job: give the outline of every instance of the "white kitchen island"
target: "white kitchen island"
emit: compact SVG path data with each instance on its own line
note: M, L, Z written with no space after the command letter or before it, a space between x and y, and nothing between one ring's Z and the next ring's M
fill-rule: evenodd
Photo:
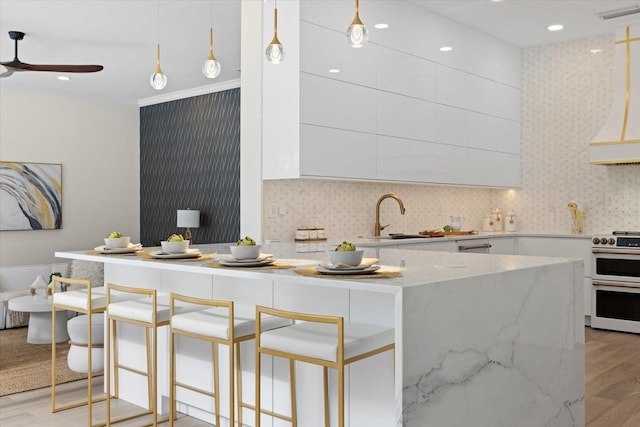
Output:
M243 304L258 304L291 310L344 316L346 320L393 326L396 332L395 365L390 352L352 365L347 376L347 425L351 427L430 426L532 426L584 426L584 370L583 261L568 259L367 248L364 257L378 257L381 264L403 269L402 277L361 279L305 277L289 269L258 270L210 268L206 262L148 261L133 255L93 255L83 251L55 253L57 257L103 262L106 282L211 298L230 299ZM300 427L321 425L321 370L298 363L298 409ZM265 366L263 406L288 414L289 399L286 363L278 360ZM180 343L179 370L192 382L210 384L208 345ZM298 253L293 242L265 245L262 250L282 261L302 267L328 261L326 253ZM181 391L179 411L207 420L212 409L209 399ZM253 403L254 357L253 342L242 344L244 402ZM131 363L142 363L144 343L141 332L123 330L119 335L121 351L128 352ZM120 398L145 406L143 381L122 373ZM168 370L165 332L160 341L160 373L161 407L166 410ZM228 245L198 245L203 253L229 253ZM279 427L289 424L264 416L264 425ZM244 424L253 425L253 411L244 410ZM224 395L220 407L227 408ZM335 400L331 412L335 416Z

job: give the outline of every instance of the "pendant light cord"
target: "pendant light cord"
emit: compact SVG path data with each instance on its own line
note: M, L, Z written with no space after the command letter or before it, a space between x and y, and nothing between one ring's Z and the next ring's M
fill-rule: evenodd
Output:
M211 0L210 3L210 23L211 21L210 30L210 53L213 54L213 0Z
M274 5L274 36L277 36L277 12L278 14L277 7L277 0L275 0Z

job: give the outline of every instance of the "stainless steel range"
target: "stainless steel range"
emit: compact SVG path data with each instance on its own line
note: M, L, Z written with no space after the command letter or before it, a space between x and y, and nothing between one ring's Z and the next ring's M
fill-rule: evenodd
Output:
M610 235L593 237L592 246L592 309L591 326L595 328L615 330L636 333L640 333L640 232L630 231L615 231Z

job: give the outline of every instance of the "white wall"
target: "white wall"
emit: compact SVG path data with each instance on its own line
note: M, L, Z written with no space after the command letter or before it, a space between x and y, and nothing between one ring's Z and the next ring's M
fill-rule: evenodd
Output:
M116 104L13 89L9 83L3 81L0 85L0 161L55 163L62 164L62 229L34 231L0 231L0 265L16 265L54 262L54 251L89 249L99 245L108 231L117 230L131 236L133 241L139 240L139 115L137 105Z

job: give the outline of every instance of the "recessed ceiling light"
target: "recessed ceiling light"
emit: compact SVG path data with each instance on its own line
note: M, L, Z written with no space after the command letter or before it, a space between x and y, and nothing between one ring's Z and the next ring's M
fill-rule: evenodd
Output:
M504 0L491 0L491 2L501 2Z
M383 23L379 23L374 25L374 28L379 29L385 29L389 27L389 24Z
M329 73L339 73L340 71L340 69L335 69L335 68L333 69L329 69Z
M67 76L58 76L57 79L63 81L68 81L69 79L69 77Z
M590 53L593 54L601 53L602 51L602 49L598 48L592 48L594 49L590 49Z
M551 31L559 31L563 29L564 27L563 25L559 24L554 24L549 26L548 25L548 30Z
M443 52L448 52L453 50L454 49L450 46L443 46L442 48L441 46L439 50Z

